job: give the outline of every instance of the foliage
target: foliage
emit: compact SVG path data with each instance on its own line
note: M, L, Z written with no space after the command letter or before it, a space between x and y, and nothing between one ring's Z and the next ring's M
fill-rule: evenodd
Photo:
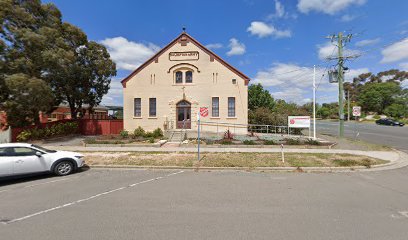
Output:
M70 134L78 132L79 126L77 122L68 122L64 123L61 123L55 124L51 126L43 128L35 128L23 130L17 137L17 141L24 141L41 139L45 139L50 137L61 136Z
M33 123L38 124L40 123L39 118L39 111L46 112L54 105L54 99L50 88L43 80L23 74L14 74L6 77L5 79L5 83L9 91L9 95L6 101L3 102L3 107L6 112L9 124L15 127L22 127Z
M252 140L244 140L243 143L245 145L256 145L256 142Z
M153 136L154 138L158 138L163 137L163 130L162 132L161 128L158 128L153 131Z
M124 130L121 130L120 133L119 133L122 138L128 138L129 136L129 135L128 131Z
M230 140L231 141L232 140L234 136L233 135L230 131L231 130L228 130L224 132L224 139L226 140Z
M154 137L151 137L148 139L149 143L154 143L155 141Z
M146 132L145 131L140 125L139 127L135 129L133 134L134 134L135 137L144 137Z
M388 116L390 116L394 118L401 118L407 116L408 116L408 109L407 105L405 105L397 103L394 103L385 108L384 113Z
M306 144L311 145L320 145L322 144L318 141L313 139L307 139L305 142Z
M275 102L273 98L270 94L268 90L264 89L262 85L258 83L257 85L250 85L248 88L248 107L250 110L254 110L258 108L265 108L271 110L274 108Z
M223 145L229 145L233 144L231 140L227 139L223 139L222 141L221 139L219 143Z
M111 77L116 74L116 68L104 46L98 43L87 40L87 36L78 28L68 23L62 21L62 14L54 4L42 4L40 0L23 1L1 0L0 5L0 17L1 21L0 34L0 102L8 101L9 97L15 97L15 92L7 85L7 78L24 78L36 83L36 88L28 88L23 91L28 96L36 96L40 87L44 93L43 102L32 101L33 113L25 113L19 114L18 106L24 106L26 100L20 97L12 100L15 104L9 104L8 108L13 114L10 124L15 125L28 125L39 117L33 112L41 106L41 111L50 112L54 106L62 102L66 102L70 105L72 118L76 118L81 109L83 104L89 104L90 108L100 103L102 96L108 92ZM54 104L48 104L51 99Z
M385 82L383 83L371 83L364 85L358 97L358 101L361 105L364 111L369 112L369 111L376 112L382 114L385 108L392 104L394 101L394 97L401 92L401 87L398 83L394 82Z
M273 140L264 140L264 145L276 145L277 143Z
M286 144L291 145L300 145L301 143L301 141L297 138L285 138L287 139L283 139L285 140Z

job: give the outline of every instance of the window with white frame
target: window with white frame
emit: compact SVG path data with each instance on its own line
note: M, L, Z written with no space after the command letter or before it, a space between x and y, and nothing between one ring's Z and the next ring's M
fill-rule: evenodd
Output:
M156 98L149 98L149 117L156 117Z
M228 117L235 117L235 97L228 97Z
M219 97L212 97L212 117L219 117Z
M134 98L134 117L141 117L141 98Z

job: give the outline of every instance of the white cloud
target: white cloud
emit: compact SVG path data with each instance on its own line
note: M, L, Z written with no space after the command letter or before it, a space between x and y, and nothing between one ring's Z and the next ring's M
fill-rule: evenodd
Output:
M408 59L408 38L406 38L389 46L382 50L381 54L382 52L383 57L381 61L381 63L389 63L398 61L406 59Z
M252 35L256 35L261 38L269 36L273 36L277 38L290 37L291 37L291 31L289 30L280 30L276 29L273 25L269 25L263 22L255 21L253 21L249 27L248 26L247 31L251 33Z
M101 41L100 42L107 47L112 59L116 62L118 69L131 70L135 69L146 61L150 57L160 50L160 47L152 43L144 44L130 41L123 37L116 37L112 38L107 38Z
M354 44L358 47L362 47L376 44L380 42L380 38L376 38L374 39L370 39L362 40L355 43L357 44Z
M330 42L326 42L325 44L321 45L317 45L318 51L318 55L319 59L324 60L326 60L331 57L337 57L338 55L338 51L337 46ZM343 54L344 57L348 56L352 56L361 54L361 52L357 50L348 49L344 49Z
M285 16L285 10L283 5L277 0L275 0L275 16L279 18L281 18Z
M294 102L301 104L309 98L312 92L313 80L313 68L301 66L295 64L281 63L275 63L269 68L258 72L252 82L254 84L260 83L265 87L272 89L271 94L276 98ZM327 69L322 67L316 67L316 84L320 87L316 90L320 93L336 94L337 97L337 85L328 82L327 73ZM367 68L361 69L353 69L345 73L345 80L349 81L362 73L369 72Z
M207 44L205 47L211 50L216 49L222 48L224 46L220 43L215 43L211 44Z
M405 63L400 63L399 66L401 69L401 70L406 71L408 71L408 62L403 62Z
M123 105L123 100L122 102L123 96L123 88L120 82L120 79L114 78L111 82L109 91L108 92L103 98L101 104L104 105Z
M299 0L297 6L298 10L303 13L308 13L312 11L321 12L323 13L332 15L342 10L343 10L352 5L362 5L367 1L365 0Z
M343 15L340 19L340 21L345 22L349 22L355 19L357 16L348 14Z
M241 55L245 53L246 52L246 48L244 44L239 42L236 38L231 38L230 41L229 45L230 49L226 54L229 56L237 55Z

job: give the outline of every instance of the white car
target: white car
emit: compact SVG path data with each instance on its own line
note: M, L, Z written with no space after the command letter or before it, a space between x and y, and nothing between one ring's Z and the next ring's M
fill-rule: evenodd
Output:
M79 153L63 151L59 151L49 150L42 147L31 144L23 143L11 143L7 144L0 144L0 177L3 177L28 174L44 172L50 172L60 176L68 175L84 165L83 155Z

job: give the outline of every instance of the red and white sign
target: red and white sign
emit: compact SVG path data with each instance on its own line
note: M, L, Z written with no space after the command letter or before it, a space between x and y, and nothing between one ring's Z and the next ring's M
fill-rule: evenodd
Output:
M208 108L206 107L200 107L200 115L203 117L207 117L209 113Z
M353 106L352 112L353 116L357 117L355 116L360 117L361 115L361 106Z
M310 128L310 116L288 116L288 127L291 128Z

